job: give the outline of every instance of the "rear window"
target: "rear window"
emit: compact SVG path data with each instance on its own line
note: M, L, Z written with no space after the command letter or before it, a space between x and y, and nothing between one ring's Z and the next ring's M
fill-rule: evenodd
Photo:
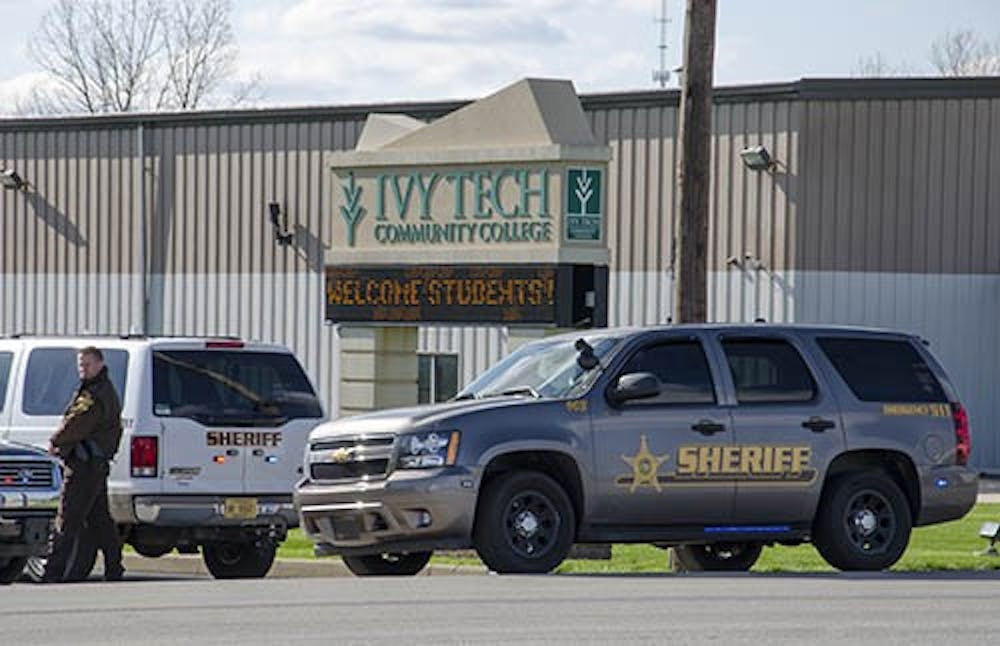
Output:
M24 413L28 415L47 416L62 415L80 384L77 367L77 348L39 348L32 350L29 356L25 380L22 407ZM111 380L119 396L123 398L128 370L128 351L100 348Z
M819 345L856 397L861 401L880 402L946 402L946 397L937 379L919 352L908 341L871 339L826 338L818 340Z
M11 368L13 361L13 353L9 352L0 352L0 411L3 411L6 399L6 395L9 382Z
M736 389L737 398L740 403L790 403L811 401L816 395L816 384L808 368L797 350L788 342L781 340L754 340L724 340L723 345Z
M154 414L161 417L183 417L214 426L265 426L281 424L290 419L322 417L322 408L305 374L295 358L290 354L211 350L179 351L153 351L153 374Z

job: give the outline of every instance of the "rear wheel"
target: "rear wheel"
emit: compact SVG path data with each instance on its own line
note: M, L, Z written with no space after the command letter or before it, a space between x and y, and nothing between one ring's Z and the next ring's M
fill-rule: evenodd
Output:
M829 564L841 570L862 570L875 571L889 568L901 558L908 544L912 523L908 501L896 483L885 474L856 472L843 475L828 483L814 525L813 541L818 551Z
M12 557L4 559L0 558L0 585L6 585L11 583L19 578L24 570L27 563L27 557Z
M680 571L748 571L757 561L762 551L762 545L755 543L718 543L714 544L683 545L674 548L674 552Z
M408 576L415 575L423 569L431 558L432 551L401 554L386 554L359 556L343 556L342 560L351 572L358 576Z
M264 577L272 566L276 552L276 546L268 541L257 544L249 543L215 543L203 545L203 559L208 570L216 579L259 578Z
M546 573L556 568L569 554L575 535L575 515L571 501L561 486L546 474L530 471L506 473L488 483L483 492L477 514L473 538L477 552L488 568L498 573Z

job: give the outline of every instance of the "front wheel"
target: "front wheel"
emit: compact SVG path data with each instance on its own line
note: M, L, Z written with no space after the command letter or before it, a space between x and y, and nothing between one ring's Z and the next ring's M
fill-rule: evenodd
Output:
M272 566L276 552L276 546L270 542L263 542L258 544L248 543L219 543L207 544L203 546L203 559L208 570L217 579L261 578L265 576Z
M855 570L876 571L889 568L901 558L907 546L912 526L911 513L906 497L892 479L881 473L856 473L845 474L828 483L814 525L813 541L818 551L829 564L841 570Z
M762 545L755 543L718 543L712 544L682 545L674 548L675 557L680 571L748 571L757 561L762 551Z
M416 574L424 568L432 556L432 551L401 554L385 554L358 556L343 556L342 560L350 571L357 576L411 576Z
M476 550L489 569L499 573L547 573L556 568L569 555L575 535L575 514L571 501L561 486L546 474L530 471L506 473L489 482L483 491L477 514L473 537Z
M94 567L96 561L98 548L94 542L85 538L79 543L79 550L65 577L61 581L66 582L79 582L88 579ZM35 556L27 558L27 564L24 570L28 580L37 583L43 582L48 561L48 556Z
M0 585L7 585L13 582L19 578L24 570L28 560L27 557L10 557L12 558L0 559Z

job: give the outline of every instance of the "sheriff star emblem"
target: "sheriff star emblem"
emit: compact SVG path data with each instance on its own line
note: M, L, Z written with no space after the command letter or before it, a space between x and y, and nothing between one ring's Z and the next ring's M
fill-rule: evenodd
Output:
M652 487L658 492L662 490L658 478L659 467L669 459L669 454L655 455L650 451L646 435L641 435L639 451L633 456L622 455L622 459L633 468L632 476L619 479L620 484L629 487L630 493L634 493L637 489L646 486Z

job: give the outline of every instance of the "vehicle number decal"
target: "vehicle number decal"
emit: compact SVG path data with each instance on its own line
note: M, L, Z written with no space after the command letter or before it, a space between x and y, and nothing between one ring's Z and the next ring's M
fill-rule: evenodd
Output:
M588 404L587 400L583 399L566 401L566 408L569 412L574 413L586 413L588 409Z
M909 403L899 403L895 404L884 404L882 408L883 415L888 416L919 416L942 417L950 417L952 413L950 406L944 403L921 403L917 404Z

